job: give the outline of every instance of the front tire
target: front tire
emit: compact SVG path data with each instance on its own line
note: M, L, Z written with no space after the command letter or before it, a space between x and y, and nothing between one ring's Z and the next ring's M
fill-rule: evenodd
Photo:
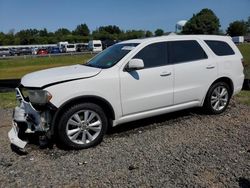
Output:
M229 88L228 84L227 84L223 82L217 82L211 86L206 96L205 101L203 106L208 113L213 114L219 114L225 111L229 103L231 96L230 88Z
M101 142L107 130L108 124L107 118L104 112L101 107L95 104L91 103L83 103L71 107L63 114L59 122L58 135L59 141L61 141L63 145L71 149L84 149L95 146Z

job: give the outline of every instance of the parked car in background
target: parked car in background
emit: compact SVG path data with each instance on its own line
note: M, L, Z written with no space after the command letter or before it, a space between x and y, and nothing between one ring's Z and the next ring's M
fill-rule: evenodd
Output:
M45 48L40 48L39 50L38 48L37 55L47 55L48 54L48 50Z
M90 42L89 40L88 47L89 51L97 52L101 52L103 50L102 43L100 40L91 40Z
M9 133L10 142L23 149L27 143L24 137L19 137L20 135L31 134L38 132L49 138L54 136L61 143L70 148L81 149L92 147L101 142L108 128L120 124L184 109L196 107L201 107L211 114L220 114L226 110L232 96L240 92L244 78L241 53L229 37L208 35L177 35L125 41L114 45L97 55L84 65L67 66L39 71L27 75L22 78L20 86L16 90L16 97L19 102L20 106L16 107L13 114L13 126Z
M32 55L32 49L28 47L24 47L22 48L18 48L18 52L17 50L18 55Z
M76 47L76 51L79 52L83 52L88 50L88 44L77 44Z
M0 48L0 57L4 57L9 56L11 55L10 50L9 48Z
M19 54L19 49L17 48L10 48L10 52L11 56L18 56Z
M32 49L31 47L32 55L37 55L38 48L34 47Z
M76 52L76 45L74 44L67 44L62 46L62 51L63 53Z
M52 54L56 54L61 53L60 48L58 47L50 47L48 50L49 53Z

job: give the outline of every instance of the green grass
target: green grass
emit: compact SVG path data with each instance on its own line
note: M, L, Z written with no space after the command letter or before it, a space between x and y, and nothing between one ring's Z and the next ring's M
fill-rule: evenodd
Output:
M241 91L240 93L235 96L235 97L240 103L245 104L249 106L250 106L250 91Z
M25 58L9 59L0 59L0 79L9 79L20 78L26 74L32 72L44 69L55 67L70 65L87 63L85 62L90 59L93 55L89 54L83 54L85 55L64 56L43 57L31 57L24 59Z
M8 92L4 93L0 93L0 108L5 108L3 109L10 108L14 108L16 104L15 96L15 92Z
M250 79L250 43L246 43L238 45L238 47L242 54L244 59L245 69L245 74L246 78Z

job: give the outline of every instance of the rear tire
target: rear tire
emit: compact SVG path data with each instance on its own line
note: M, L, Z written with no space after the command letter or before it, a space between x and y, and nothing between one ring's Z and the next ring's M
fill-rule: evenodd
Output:
M227 83L223 82L217 82L211 86L206 96L203 107L209 114L219 114L225 111L229 103L231 96L231 92L229 87Z
M58 138L61 143L68 148L73 149L84 149L95 146L101 142L107 130L108 124L107 118L104 112L101 107L95 104L91 103L81 103L83 104L78 104L68 109L62 116L59 122L58 129Z

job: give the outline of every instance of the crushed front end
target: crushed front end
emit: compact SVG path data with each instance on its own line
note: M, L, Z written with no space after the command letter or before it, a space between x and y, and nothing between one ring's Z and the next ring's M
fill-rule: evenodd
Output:
M27 89L23 87L18 87L20 88L16 88L16 97L18 104L15 108L13 112L12 129L9 131L8 136L11 143L18 147L22 149L25 147L28 142L28 138L30 134L40 133L37 135L43 136L50 137L50 132L53 113L55 111L54 106L50 105L49 101L52 97L50 93L44 90L34 89Z

